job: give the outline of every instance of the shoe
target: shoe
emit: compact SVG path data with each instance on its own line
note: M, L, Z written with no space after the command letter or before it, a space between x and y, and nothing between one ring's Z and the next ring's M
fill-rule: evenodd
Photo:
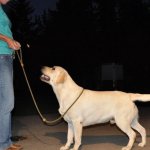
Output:
M11 139L14 143L15 142L21 141L27 139L27 137L23 136L12 136Z
M16 144L13 144L8 148L5 150L22 150L24 148L20 145Z

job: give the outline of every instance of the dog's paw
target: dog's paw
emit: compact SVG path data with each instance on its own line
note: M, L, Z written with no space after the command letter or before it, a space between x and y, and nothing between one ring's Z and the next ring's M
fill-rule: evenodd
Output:
M63 146L59 149L62 150L69 150L69 148L65 146Z
M142 142L137 145L140 147L144 147L145 145L146 144Z
M131 147L127 146L125 147L123 147L122 150L131 150Z

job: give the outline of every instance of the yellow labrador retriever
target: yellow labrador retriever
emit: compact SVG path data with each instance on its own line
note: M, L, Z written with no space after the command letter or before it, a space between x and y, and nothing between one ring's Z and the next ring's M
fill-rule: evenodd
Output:
M139 132L142 138L142 142L138 145L142 147L146 144L146 132L144 128L139 124L138 119L138 110L133 101L139 100L145 102L150 100L150 95L146 94L141 94L127 93L119 91L95 91L84 89L76 84L66 70L60 66L56 66L51 68L46 66L41 69L42 75L41 80L51 85L56 96L58 100L60 108L59 109L60 114L64 114L65 110L66 111L75 100L76 102L66 114L63 119L68 122L68 131L67 142L64 146L59 149L62 150L68 150L71 144L75 141L74 147L70 150L78 150L81 144L82 128L85 126L102 123L109 122L114 122L122 131L128 135L129 139L127 146L122 148L122 150L131 150L136 136L135 130Z

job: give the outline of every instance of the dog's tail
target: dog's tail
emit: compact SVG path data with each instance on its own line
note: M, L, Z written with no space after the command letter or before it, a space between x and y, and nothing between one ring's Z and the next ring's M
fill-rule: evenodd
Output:
M150 101L150 94L138 94L130 93L130 97L132 101L139 101L146 102Z

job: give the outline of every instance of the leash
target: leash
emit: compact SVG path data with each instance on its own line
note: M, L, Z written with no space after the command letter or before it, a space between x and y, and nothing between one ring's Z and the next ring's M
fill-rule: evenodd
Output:
M21 47L19 51L20 52L16 51L20 64L22 68L23 73L27 84L31 95L33 101L39 115L43 122L48 125L53 125L59 122L66 114L77 101L82 94L84 90L83 88L82 90L78 96L75 100L65 112L63 115L62 115L57 119L52 121L48 121L42 114L39 109L37 104L33 93L28 79L24 66L22 54L22 52Z

